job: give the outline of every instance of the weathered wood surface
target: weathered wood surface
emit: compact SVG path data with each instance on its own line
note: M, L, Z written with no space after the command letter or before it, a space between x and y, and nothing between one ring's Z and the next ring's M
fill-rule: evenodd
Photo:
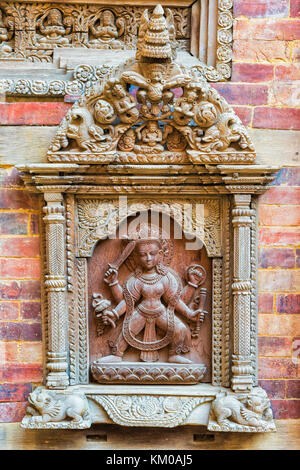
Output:
M27 163L39 163L46 162L46 156L47 150L57 130L57 126L2 126L0 129L0 165L11 165ZM261 163L273 165L296 166L300 165L300 132L289 130L278 130L248 129L257 152L257 163Z
M155 6L158 2L155 0L136 0L132 1L129 0L124 3L124 0L94 0L91 2L88 0L65 0L64 3L69 4L78 4L76 3L84 4L88 3L112 6L113 5L129 5L140 6L138 5L145 6ZM193 2L193 0L160 0L160 4L167 7L170 6L190 6ZM52 3L61 3L61 0L52 0ZM40 0L40 3L48 3L48 0ZM26 2L29 0L18 0L21 2Z
M91 429L79 431L69 431L27 430L21 429L18 423L0 423L0 450L7 450L115 450L122 450L143 449L172 450L176 449L189 450L300 450L300 420L278 420L276 423L277 433L210 433L203 427L188 426L171 429L149 428L130 428L113 425L94 425Z
M293 166L300 165L300 132L292 130L281 130L259 129L248 128L248 132L253 140L258 159L265 163L276 165Z
M46 162L46 153L52 139L54 138L57 128L56 126L4 126L0 128L0 164L11 165L26 163L35 163Z

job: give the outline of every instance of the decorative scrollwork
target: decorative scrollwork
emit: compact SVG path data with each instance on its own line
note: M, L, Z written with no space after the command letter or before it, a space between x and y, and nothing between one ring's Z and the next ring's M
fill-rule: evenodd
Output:
M80 256L90 256L94 245L97 241L115 233L120 223L130 215L133 215L140 211L150 210L166 213L181 225L182 224L183 204L181 200L172 200L160 202L150 200L146 201L140 199L129 202L126 207L119 206L119 202L114 199L107 200L91 199L79 199L77 204L79 232L79 250ZM187 215L184 222L184 232L200 238L205 244L210 256L220 256L221 250L220 206L220 201L217 199L210 199L198 199L188 200L194 208L191 218ZM196 212L196 204L202 204L204 207L204 220L196 219L201 215Z
M126 395L122 396L104 395L96 395L88 394L87 398L91 399L105 409L111 419L117 424L129 426L161 426L171 428L183 424L193 409L202 404L213 401L213 397L209 396L205 397L178 397L150 396Z

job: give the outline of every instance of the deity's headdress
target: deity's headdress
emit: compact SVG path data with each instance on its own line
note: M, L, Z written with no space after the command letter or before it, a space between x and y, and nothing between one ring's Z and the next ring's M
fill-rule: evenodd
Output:
M137 56L147 59L169 60L174 57L174 49L175 29L173 16L171 10L167 9L167 17L164 16L164 11L161 5L157 5L154 9L150 19L148 15L148 10L145 11L141 19L141 24L139 32L137 48L138 48Z
M162 256L161 263L164 265L169 265L173 256L174 252L174 246L172 240L168 237L167 233L163 231L160 227L153 225L145 223L140 223L131 230L129 225L128 234L128 238L125 240L123 240L124 245L129 242L134 240L136 245L140 243L149 243L153 242L157 243L162 251ZM126 260L125 263L130 270L134 270L136 268L136 264L133 256L131 253Z

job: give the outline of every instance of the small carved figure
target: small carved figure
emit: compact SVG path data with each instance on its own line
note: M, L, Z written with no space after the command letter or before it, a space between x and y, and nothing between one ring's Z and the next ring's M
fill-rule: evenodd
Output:
M121 255L122 261L133 252L137 268L128 278L122 289L118 280L118 268L120 262L111 265L105 274L104 280L111 288L113 296L117 302L117 306L112 308L100 299L103 305L99 306L97 315L100 316L103 324L114 326L120 317L125 314L122 331L112 348L113 354L99 359L98 362L120 362L125 351L129 345L141 351L140 360L147 362L154 362L159 360L158 351L169 344L169 355L168 362L186 364L193 362L181 355L190 351L191 334L189 329L181 319L176 315L175 311L192 322L202 322L204 318L204 311L199 309L192 310L188 305L196 290L203 281L202 275L203 267L198 271L196 265L187 270L187 284L183 290L181 279L175 271L162 264L163 252L161 240L159 236L155 238L142 238L132 239L126 248L126 255ZM161 339L157 339L156 328L161 329L166 335ZM137 338L138 334L144 330L143 340Z
M208 127L216 122L218 115L216 108L213 104L206 100L207 93L204 84L199 80L193 79L184 89L183 96L175 104L173 116L174 120L178 125L185 126L192 120L200 127Z
M26 412L30 417L30 421L38 423L60 422L66 420L71 420L79 424L84 420L89 418L89 409L86 401L82 396L74 394L63 396L59 398L55 397L55 395L42 387L38 387L28 396L28 400L31 405L27 407Z
M8 35L8 31L4 23L2 10L0 8L0 42L4 41L3 42L8 40L9 39Z
M104 133L103 129L99 127L96 128L91 115L87 109L82 108L74 106L71 110L69 116L70 119L66 134L67 137L75 140L81 149L88 150L91 144L91 140L100 142L105 141L108 137Z
M133 71L129 72L124 72L121 77L127 82L140 88L137 93L137 99L142 105L141 111L147 118L149 111L147 104L149 100L151 107L150 111L154 116L158 116L160 112L167 113L170 111L169 106L174 97L174 93L169 89L179 86L185 86L190 80L189 76L182 74L178 74L167 80L164 79L164 66L161 64L152 64L149 68L149 78L145 77L138 73ZM161 110L159 105L162 101L164 103Z
M119 117L121 122L128 124L133 124L137 120L139 116L139 112L136 106L136 101L134 97L128 93L122 83L116 80L112 80L108 82L105 92L108 98L112 103L115 110Z
M169 151L176 152L181 152L186 148L187 144L187 142L185 138L179 131L174 128L170 126L165 126L165 130L164 128L165 134L168 132L168 136L166 140L166 145ZM171 132L168 131L171 130Z
M105 134L103 129L100 127L95 125L93 118L89 110L79 105L75 104L64 119L63 125L60 129L51 145L52 151L57 151L62 147L67 148L72 140L75 141L79 149L86 150L99 150L99 148L108 142L111 142L111 138L110 134Z
M194 117L194 109L198 96L195 90L191 89L192 90L187 90L186 95L178 99L174 107L173 118L175 122L179 125L187 125Z
M63 23L62 13L56 8L52 8L40 18L37 22L37 30L39 30L42 36L38 36L38 41L42 46L51 45L68 45L70 40L66 37L69 32L70 28L66 29Z
M239 146L243 149L249 148L251 150L255 150L252 144L246 129L242 124L239 118L231 112L225 112L220 115L215 125L208 128L202 138L202 142L208 145L202 145L203 149L210 150L226 150L232 142L237 142Z
M113 13L109 10L104 10L101 14L98 25L96 24L97 20L92 24L90 26L90 30L94 38L89 41L89 45L92 47L99 47L103 49L123 48L124 46L121 41L118 41L117 38L123 34L124 30L124 23L120 17L118 23L118 29L115 23L115 17Z
M211 407L211 417L225 430L233 429L234 431L235 424L246 426L260 427L264 429L268 428L272 419L272 412L270 402L265 391L261 389L257 390L254 390L245 397L239 399L222 391L216 398Z
M3 57L10 55L12 52L12 47L6 42L11 39L13 35L13 31L9 31L6 26L3 17L3 13L1 9L0 10L0 56L5 56Z
M149 121L139 128L136 129L136 133L139 140L139 143L135 146L134 151L139 152L137 153L144 152L161 152L165 149L161 144L163 140L163 135L161 129L156 121Z

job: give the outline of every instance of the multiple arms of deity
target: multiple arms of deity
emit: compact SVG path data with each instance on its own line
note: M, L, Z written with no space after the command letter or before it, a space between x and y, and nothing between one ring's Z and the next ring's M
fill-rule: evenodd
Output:
M150 86L151 82L142 75L133 71L128 72L123 72L122 77L125 81L135 86L140 87L147 90ZM183 86L187 85L190 81L190 77L186 75L182 74L178 74L168 80L162 80L161 83L162 90L173 88L179 86Z
M112 294L117 304L117 306L113 308L105 304L105 308L99 308L99 314L96 309L96 316L100 317L104 325L110 324L115 327L115 322L126 312L126 302L123 295L123 290L118 281L118 270L111 266L106 272L104 278L105 283L107 283L111 289ZM202 323L204 319L205 313L202 306L194 310L188 306L194 296L196 290L200 284L193 270L188 271L188 282L174 306L175 310L189 320L197 322L199 330L199 323ZM141 296L140 293L139 298L134 298L137 302Z

